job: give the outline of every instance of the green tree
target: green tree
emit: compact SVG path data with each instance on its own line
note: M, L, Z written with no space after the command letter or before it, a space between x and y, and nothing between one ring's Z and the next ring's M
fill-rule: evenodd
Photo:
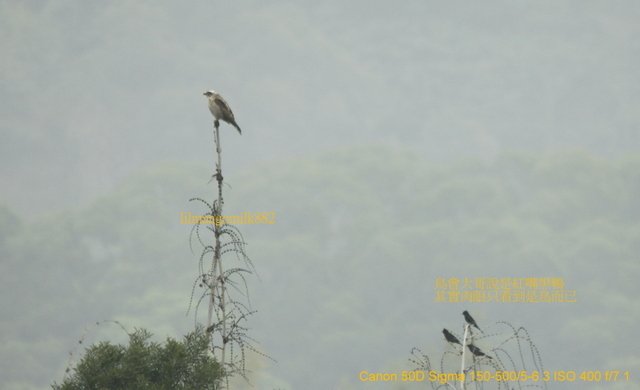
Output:
M185 336L182 342L169 338L162 344L149 341L151 333L144 329L136 329L129 337L129 346L114 345L109 342L101 342L89 347L84 357L73 370L73 374L66 378L60 385L55 383L51 386L57 390L90 389L213 389L221 376L220 366L208 351L208 338L201 328Z

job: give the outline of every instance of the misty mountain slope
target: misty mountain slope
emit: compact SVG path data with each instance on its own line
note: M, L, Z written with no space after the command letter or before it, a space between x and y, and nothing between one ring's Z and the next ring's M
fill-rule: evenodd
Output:
M637 275L638 207L633 194L638 192L637 156L608 162L583 152L568 152L539 156L507 153L490 162L465 160L451 164L429 164L411 151L382 148L361 148L329 153L311 162L265 167L263 179L241 181L254 186L244 204L254 203L257 210L276 210L277 224L267 228L251 227L252 231L271 235L267 242L252 242L252 249L265 247L270 261L258 299L268 298L269 283L279 291L272 304L257 303L257 307L276 306L283 316L288 313L286 324L268 323L266 327L299 326L297 331L282 332L282 353L278 342L273 347L275 356L284 355L290 346L321 360L320 366L335 365L336 352L353 345L352 356L340 351L342 379L356 383L353 373L365 368L379 368L405 356L408 346L439 345L441 334L414 334L407 331L438 329L452 314L455 322L464 305L433 303L435 277L563 277L568 289L576 289L579 303L548 305L478 305L487 321L508 320L533 330L547 364L585 368L605 366L616 360L616 355L634 356L623 340L633 336L626 325L629 315L636 319L640 308L628 298L636 291L633 275ZM302 372L301 378L311 376L313 368L304 361L291 361L273 367L288 372ZM303 299L285 304L293 291L307 291ZM603 333L603 338L594 338L590 332L574 332L578 322L581 328ZM324 337L325 355L318 356L316 339ZM540 313L552 314L556 325L541 321ZM571 340L571 348L558 350L562 340ZM586 353L590 348L613 352L594 355ZM332 333L322 319L333 322ZM328 380L318 387L331 387L333 382ZM299 242L309 249L305 256ZM513 317L514 313L525 313L523 318ZM615 279L615 293L609 288ZM294 202L286 196L294 193ZM316 173L312 178L306 170Z
M294 387L331 388L342 382L357 386L357 374L361 369L381 370L404 362L411 347L419 346L438 354L444 351L439 328L460 324L460 311L470 306L487 327L501 318L529 328L549 367L593 368L615 366L621 369L638 356L626 340L633 337L633 321L640 311L633 297L640 272L636 259L639 235L637 198L640 167L637 155L608 161L580 151L546 155L504 154L491 161L468 159L435 165L410 149L378 146L353 148L264 164L259 171L225 175L225 215L276 211L275 225L240 225L260 278L249 279L252 303L259 312L250 320L250 334L260 341L260 347L279 361L268 368L269 375ZM197 256L188 252L188 226L178 224L180 211L204 212L186 200L195 195L206 199L215 191L206 168L166 163L135 175L85 208L51 215L36 222L25 222L9 210L2 214L0 230L8 232L0 248L3 258L0 280L8 293L2 296L2 341L9 346L3 353L6 389L24 380L41 388L61 373L67 355L85 326L101 319L118 319L130 327L147 327L160 337L189 330L194 319L184 317L193 280L197 275ZM465 305L433 302L436 277L563 277L568 288L577 290L578 303L513 305L503 304ZM602 352L596 355L586 353L594 348Z

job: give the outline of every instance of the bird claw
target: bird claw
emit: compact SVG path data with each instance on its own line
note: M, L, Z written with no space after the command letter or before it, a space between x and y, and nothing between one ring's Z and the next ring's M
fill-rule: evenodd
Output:
M223 177L221 173L218 172L218 173L213 174L210 179L208 183L207 184L211 183L214 179L219 182L221 182L223 181Z

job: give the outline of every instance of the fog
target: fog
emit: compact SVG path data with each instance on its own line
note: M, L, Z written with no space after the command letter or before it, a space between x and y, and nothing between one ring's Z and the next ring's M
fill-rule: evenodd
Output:
M491 335L482 346L490 350L502 332L499 320L527 328L547 370L629 370L633 380L613 383L549 383L550 388L639 389L636 326L639 319L640 235L640 4L633 1L486 1L482 2L380 1L105 2L59 1L0 1L0 258L2 293L0 300L0 388L39 389L63 380L70 350L77 361L86 345L102 340L127 341L117 326L94 326L96 321L117 320L128 329L145 327L159 339L178 338L194 328L194 314L185 315L198 272L198 255L189 251L189 227L180 224L180 211L204 212L188 199L216 197L215 182L207 183L215 168L212 120L203 92L212 88L222 94L232 107L243 135L223 122L221 129L225 200L227 213L276 212L275 225L240 225L257 273L247 279L254 314L247 323L258 348L277 362L250 353L251 380L255 389L295 389L426 388L429 384L361 382L360 371L387 372L416 368L409 360L413 346L428 354L435 367L450 348L441 335L443 326L460 333L466 308ZM451 303L435 301L436 278L561 278L577 297L576 303Z

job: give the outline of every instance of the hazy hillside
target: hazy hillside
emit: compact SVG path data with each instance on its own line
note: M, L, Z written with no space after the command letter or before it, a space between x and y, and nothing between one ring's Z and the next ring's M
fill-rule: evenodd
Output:
M386 370L406 365L410 348L416 345L438 356L446 347L439 332L443 326L459 327L463 305L433 302L435 277L524 277L557 276L565 278L568 288L577 290L578 302L562 304L476 304L472 308L487 329L500 319L526 326L536 341L547 367L570 369L632 369L640 357L630 341L633 337L640 307L633 297L640 272L636 258L640 233L636 195L640 189L640 156L631 156L609 161L584 153L562 153L540 156L508 154L489 162L468 160L436 165L407 150L377 147L348 149L294 161L265 165L261 171L227 176L227 214L249 211L276 211L276 225L241 226L261 279L251 279L252 303L259 312L250 322L251 333L261 342L260 346L279 362L257 370L258 388L334 388L356 384L359 370ZM0 230L8 232L1 246L3 298L2 336L3 388L26 381L40 388L61 375L68 352L87 325L102 319L118 319L129 327L147 327L161 338L189 330L194 319L185 317L192 281L197 277L197 258L188 252L188 226L179 225L179 211L199 211L187 203L189 196L206 194L206 170L186 166L164 165L132 178L88 207L71 213L53 214L34 223L14 224L15 216L5 209ZM97 334L118 339L122 334L108 328Z
M256 310L249 331L277 364L254 358L256 388L315 389L389 388L358 383L359 370L390 370L408 366L409 350L415 346L436 357L447 348L440 332L444 326L460 329L462 305L433 303L436 277L560 277L578 294L577 304L482 304L470 308L485 327L503 319L528 328L549 367L567 370L627 370L640 364L634 341L639 312L640 202L640 2L630 0L607 2L592 0L551 1L493 0L480 2L404 1L195 1L188 4L168 1L109 2L0 0L0 283L3 287L0 302L0 389L39 389L62 377L69 349L83 350L76 340L89 329L87 344L99 339L124 340L121 329L92 326L97 321L116 318L128 327L146 327L160 339L179 336L193 329L193 316L184 317L198 268L188 246L189 227L179 224L180 211L202 212L188 198L210 196L213 161L212 119L201 92L212 88L224 94L244 133L222 126L226 213L276 211L276 225L241 226L260 277L249 282ZM612 385L606 389L639 388L637 383Z

